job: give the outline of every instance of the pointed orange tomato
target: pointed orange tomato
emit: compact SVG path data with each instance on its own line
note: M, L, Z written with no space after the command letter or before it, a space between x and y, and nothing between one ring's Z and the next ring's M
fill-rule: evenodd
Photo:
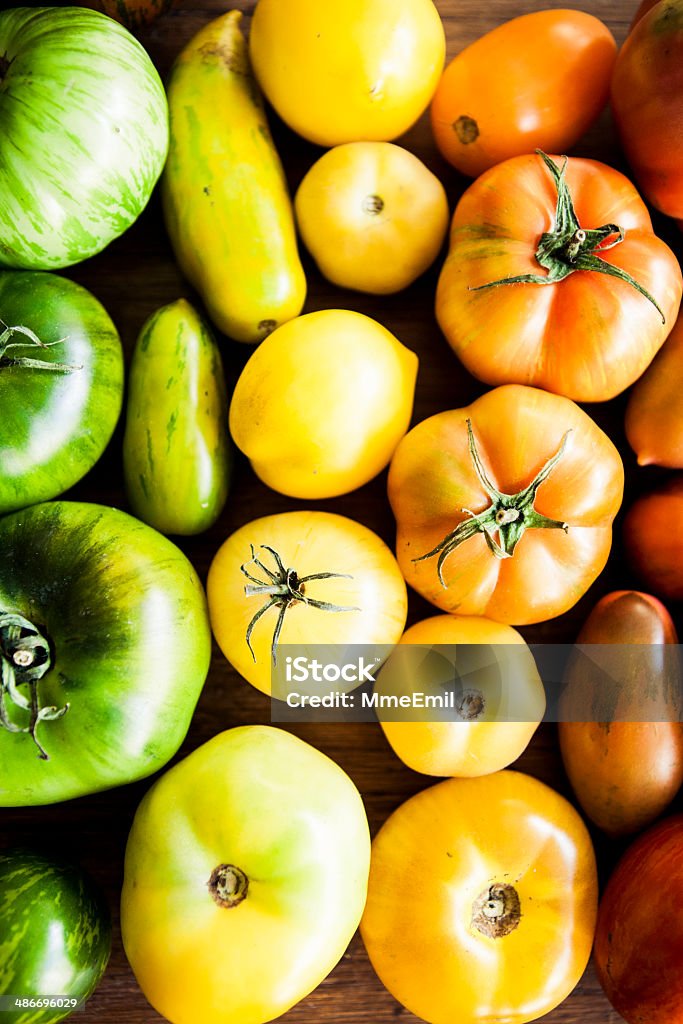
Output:
M397 558L408 584L444 611L484 616L517 625L550 619L572 607L603 569L610 551L613 520L622 500L623 468L617 449L586 413L568 399L533 388L511 385L487 392L468 407L440 413L418 424L399 444L391 464L388 483L389 497L397 522Z
M669 337L651 365L633 388L626 411L625 428L629 443L637 455L639 465L654 464L671 468L683 469L683 316L679 317Z
M631 182L616 170L596 161L536 155L517 156L493 167L473 183L458 203L452 222L449 254L441 273L436 296L436 317L452 348L469 371L487 384L521 383L540 387L582 402L609 400L641 376L673 327L681 300L682 278L677 259L665 243L654 234L649 214Z
M414 796L393 813L373 841L368 897L360 928L372 964L388 990L409 1010L431 1024L522 1024L544 1015L563 1000L577 984L588 962L595 928L598 895L594 852L585 825L569 802L538 780L517 772L505 771L477 779L448 779Z

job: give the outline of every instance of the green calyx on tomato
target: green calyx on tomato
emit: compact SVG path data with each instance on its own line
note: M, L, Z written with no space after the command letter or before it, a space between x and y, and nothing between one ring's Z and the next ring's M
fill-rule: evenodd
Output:
M82 368L81 366L52 362L25 355L8 355L9 350L15 349L47 349L62 344L64 338L50 343L43 343L34 332L22 325L13 326L5 326L0 335L0 369L7 367L25 367L56 372L69 373ZM12 337L17 334L22 335L29 340L23 341L11 341ZM4 326L0 320L0 327Z
M266 544L261 544L260 548L271 554L276 566L275 571L268 569L258 557L253 545L250 546L252 558L240 566L240 571L252 582L244 588L246 597L265 596L269 599L255 614L247 626L246 641L255 662L256 656L251 644L251 635L258 620L272 607L279 607L279 615L274 629L271 647L273 664L277 664L277 646L287 610L295 603L302 603L320 610L332 612L359 611L358 607L342 606L312 598L305 594L305 585L309 581L336 578L353 579L349 574L330 572L320 572L300 577L294 568L286 568L277 550ZM267 580L262 580L251 574L249 569L253 565L265 574Z
M444 562L452 552L464 542L478 533L482 533L489 549L496 558L503 559L513 556L516 547L527 528L568 530L568 523L547 517L536 510L534 505L538 488L548 477L563 455L569 431L565 433L558 451L545 464L529 485L515 494L507 494L498 490L489 478L478 451L470 418L467 422L469 451L479 483L491 500L491 505L481 513L475 513L468 509L461 509L469 518L463 521L437 545L433 549L412 561L422 561L439 554L437 572L442 586L447 587L442 574ZM497 533L499 540L494 539Z
M553 178L557 191L557 202L554 229L542 234L535 255L537 262L549 272L545 275L523 274L490 282L472 289L477 291L508 284L529 283L545 285L558 283L576 271L589 271L601 273L618 278L629 284L653 304L665 324L665 317L655 298L630 275L620 268L601 259L599 254L625 241L625 230L615 224L607 224L595 229L585 229L581 227L575 212L571 195L565 179L568 158L564 156L561 168L546 154L537 150Z
M37 738L36 733L39 722L55 720L65 714L69 707L68 702L60 708L53 706L41 707L38 694L38 682L51 667L52 661L49 642L31 622L19 614L0 611L0 726L10 732L29 733L38 749L41 759L48 760L48 754ZM30 719L28 724L22 726L10 720L5 703L6 698ZM28 697L20 688L28 687Z

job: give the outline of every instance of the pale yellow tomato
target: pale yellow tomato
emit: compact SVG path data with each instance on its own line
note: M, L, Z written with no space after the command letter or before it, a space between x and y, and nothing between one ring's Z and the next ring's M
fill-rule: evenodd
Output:
M405 288L429 267L438 254L446 234L449 220L448 202L441 182L415 155L400 147L387 142L357 142L338 146L324 154L310 169L301 183L295 199L295 209L301 236L325 277L337 285L377 294L389 294Z
M445 34L438 11L430 0L259 0L253 17L249 48L255 72L264 92L281 117L299 134L320 145L331 146L346 142L364 140L392 140L408 129L425 110L438 84L445 57Z
M229 415L230 430L237 446L250 459L254 471L267 485L284 494L305 499L329 498L346 493L368 482L387 465L410 422L418 363L417 356L401 344L389 331L367 316L346 310L324 310L301 316L284 324L265 339L246 364L234 390Z
M416 623L404 633L395 657L391 657L379 675L377 692L397 695L424 692L432 695L443 692L443 663L423 656L428 649L444 647L445 659L461 677L458 707L440 720L431 722L419 720L407 713L405 721L381 720L382 729L395 752L411 769L435 776L473 777L492 773L509 765L523 753L545 713L545 692L532 655L520 634L511 627L477 616L439 615ZM415 645L414 656L403 660L401 645ZM479 658L471 645L484 645Z
M237 671L262 692L270 694L273 659L282 645L334 645L338 648L355 645L395 645L400 638L406 622L407 596L405 583L392 552L374 532L351 519L322 511L297 511L262 517L242 526L225 541L213 559L208 576L207 591L212 629L221 650ZM331 572L327 578L310 578ZM320 601L335 608L319 607Z

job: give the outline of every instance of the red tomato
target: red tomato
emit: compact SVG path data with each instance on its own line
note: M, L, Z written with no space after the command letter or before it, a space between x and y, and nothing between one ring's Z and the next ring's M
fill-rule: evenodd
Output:
M676 474L664 485L636 500L629 510L624 522L624 537L629 557L639 575L652 591L659 596L673 600L683 600L683 474Z
M646 833L626 852L609 881L600 906L594 953L598 977L611 1003L628 1024L683 1024L683 825L683 814L668 819Z

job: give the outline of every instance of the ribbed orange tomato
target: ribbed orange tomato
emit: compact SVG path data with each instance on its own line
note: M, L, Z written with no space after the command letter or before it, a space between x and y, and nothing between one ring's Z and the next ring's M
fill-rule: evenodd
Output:
M504 771L479 779L449 779L414 796L394 812L373 840L368 898L360 929L373 966L389 991L412 1012L431 1024L521 1024L538 1018L560 1003L578 983L591 953L597 910L597 884L595 860L590 838L578 813L564 798L540 782L519 772Z

